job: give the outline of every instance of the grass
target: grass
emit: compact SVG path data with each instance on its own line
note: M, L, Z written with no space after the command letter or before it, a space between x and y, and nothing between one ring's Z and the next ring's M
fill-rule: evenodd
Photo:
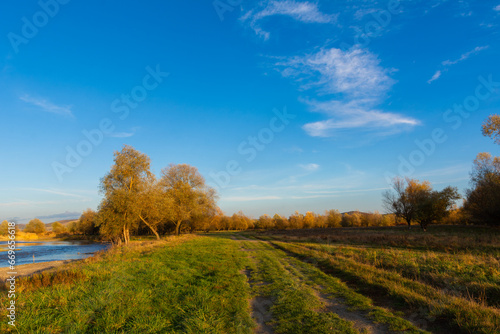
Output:
M217 233L172 237L159 241L143 238L135 240L129 247L115 247L94 257L70 264L61 271L42 273L17 280L16 328L8 327L5 306L0 312L0 333L35 333L321 333L500 333L499 291L500 287L500 264L498 230L477 228L435 227L426 234L419 231L394 228L329 229ZM5 287L0 292L1 305L8 303Z
M500 333L500 312L499 308L500 274L498 239L490 238L498 235L498 230L473 228L440 227L428 234L417 231L404 231L398 228L367 228L346 230L311 230L301 234L296 231L278 231L257 234L259 238L270 241L277 247L303 261L312 261L315 266L331 276L340 278L350 286L366 296L375 298L379 304L388 305L395 311L402 311L409 315L416 314L432 332L477 333Z
M391 331L410 333L425 333L414 326L408 321L382 308L374 306L372 301L368 298L355 292L340 280L326 274L314 266L291 257L281 250L277 249L269 244L261 242L246 242L242 246L255 252L256 263L253 268L252 279L256 282L269 283L254 288L254 294L268 296L274 301L271 310L274 318L273 325L276 333L357 333L353 323L343 319L336 314L325 309L325 303L317 296L328 295L339 298L353 310L361 311L364 316L375 324L385 324Z
M250 333L254 325L249 314L249 289L244 275L240 272L247 260L232 241L220 239L185 236L162 244L154 243L155 247L135 246L127 250L119 248L85 264L62 273L35 276L20 281L18 285L17 314L17 330L13 330L4 320L0 325L0 332L40 333ZM6 292L2 297L2 304L6 303ZM3 308L1 316L6 319Z

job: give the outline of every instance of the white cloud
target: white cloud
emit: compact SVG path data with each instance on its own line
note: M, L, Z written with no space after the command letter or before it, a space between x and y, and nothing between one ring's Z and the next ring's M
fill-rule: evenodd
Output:
M309 105L313 111L323 113L331 117L327 120L306 124L302 127L310 136L321 137L329 137L334 135L336 130L343 129L366 128L377 131L383 129L387 135L402 131L420 123L416 119L393 113L387 113L375 107L383 101L395 82L389 75L390 71L380 66L380 61L377 56L364 49L355 47L345 51L336 48L322 49L315 53L300 57L292 57L281 61L276 64L284 77L292 78L298 81L305 90L315 88L322 94L334 94L335 98L325 102L303 101Z
M467 59L472 55L474 55L480 52L481 51L489 48L489 46L479 46L481 47L476 47L472 50L461 55L461 57L453 61L449 60L443 61L441 65L448 66L454 65Z
M437 71L436 71L432 77L427 81L428 83L429 84L436 80L441 76L442 72L439 70Z
M310 136L317 137L329 137L334 135L337 130L344 129L362 128L376 130L394 128L390 133L395 133L403 131L420 123L418 120L398 114L386 112L370 108L370 106L358 101L351 101L347 103L336 101L329 101L325 102L308 102L313 111L321 112L332 117L327 120L304 124L303 128Z
M495 11L500 11L500 5L498 5L493 8Z
M302 164L298 166L305 170L309 172L312 172L318 170L320 166L318 164L310 163L311 164L302 165Z
M71 106L58 106L45 99L35 98L28 95L25 95L20 97L21 100L28 103L38 107L42 109L42 110L46 112L53 113L66 116L73 116L71 109Z
M244 22L249 22L250 27L254 30L256 34L267 40L270 36L270 33L263 30L259 25L259 21L272 16L287 16L297 21L305 23L330 23L336 21L336 15L328 15L321 12L318 7L317 4L309 2L299 2L291 0L277 1L273 0L266 3L264 7L259 10L247 12L241 19Z
M390 89L395 81L388 76L388 71L380 66L380 60L369 51L356 47L346 51L337 48L323 49L316 53L300 57L293 57L278 63L276 65L283 68L282 75L286 77L293 77L303 82L308 82L302 85L304 89L315 87L321 87L326 93L339 93L351 96L370 98L378 98Z
M479 46L461 55L458 59L454 60L446 60L441 63L444 69L436 71L432 77L427 81L429 84L436 80L440 78L443 73L447 71L450 66L455 65L461 62L466 60L472 56L477 54L480 52L489 48L489 46Z

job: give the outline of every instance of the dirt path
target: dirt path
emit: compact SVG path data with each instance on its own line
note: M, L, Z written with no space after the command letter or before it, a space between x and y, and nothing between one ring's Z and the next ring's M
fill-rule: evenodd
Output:
M377 334L388 333L388 326L375 323L366 317L366 312L349 310L349 307L339 299L321 292L322 287L310 285L317 297L325 306L317 312L331 312L336 314L340 317L353 323L354 327L362 333ZM254 333L273 333L272 328L265 324L273 318L268 309L273 305L270 299L260 296L256 296L250 302L252 309L252 317L257 320L259 326ZM236 241L241 241L257 243L266 243L273 246L271 242L260 240L250 239L240 235L230 237ZM259 283L251 281L251 271L247 269L244 272L251 287ZM253 261L256 259L251 254L252 250L241 245L241 250L248 253L249 258ZM302 272L292 262L288 261L287 265L293 267L296 274ZM306 277L300 277L301 280Z
M265 296L254 296L249 302L252 312L252 318L256 321L257 326L254 331L255 334L274 334L272 327L267 324L272 318L270 308L272 305L272 301L269 297ZM267 284L265 283L253 281L251 277L252 271L251 269L247 268L241 272L246 275L249 284L251 288L257 285ZM240 235L236 236L231 236L231 239L238 241L243 241L258 242L260 241L249 239ZM244 252L250 252L254 251L253 249L245 248L240 243L240 249ZM247 253L250 260L255 263L255 257Z
M54 271L59 268L63 266L78 260L61 260L63 261L39 262L41 263L27 264L23 265L15 266L15 272L17 272L16 277L20 277L27 276L40 273L46 271ZM11 271L9 267L2 267L0 270L0 280L4 282L11 276L7 273Z

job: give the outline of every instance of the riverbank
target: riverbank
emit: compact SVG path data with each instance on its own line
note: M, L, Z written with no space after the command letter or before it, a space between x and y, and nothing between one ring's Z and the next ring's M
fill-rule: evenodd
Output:
M16 277L30 276L31 275L36 274L47 271L55 271L63 267L72 262L80 261L82 260L62 260L58 261L55 261L27 264L15 266L15 272L17 272ZM0 280L4 281L11 276L6 273L11 272L10 267L2 267L0 270Z

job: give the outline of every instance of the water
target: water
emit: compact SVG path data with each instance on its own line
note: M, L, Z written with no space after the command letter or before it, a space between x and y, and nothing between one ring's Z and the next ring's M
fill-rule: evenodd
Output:
M93 255L95 252L109 248L111 244L95 243L90 243L83 241L20 241L16 243L15 266L20 265L33 263L33 253L35 257L35 263L64 260L82 259ZM7 246L7 241L0 241L0 267L5 267L9 266L8 262L8 253L5 251Z

